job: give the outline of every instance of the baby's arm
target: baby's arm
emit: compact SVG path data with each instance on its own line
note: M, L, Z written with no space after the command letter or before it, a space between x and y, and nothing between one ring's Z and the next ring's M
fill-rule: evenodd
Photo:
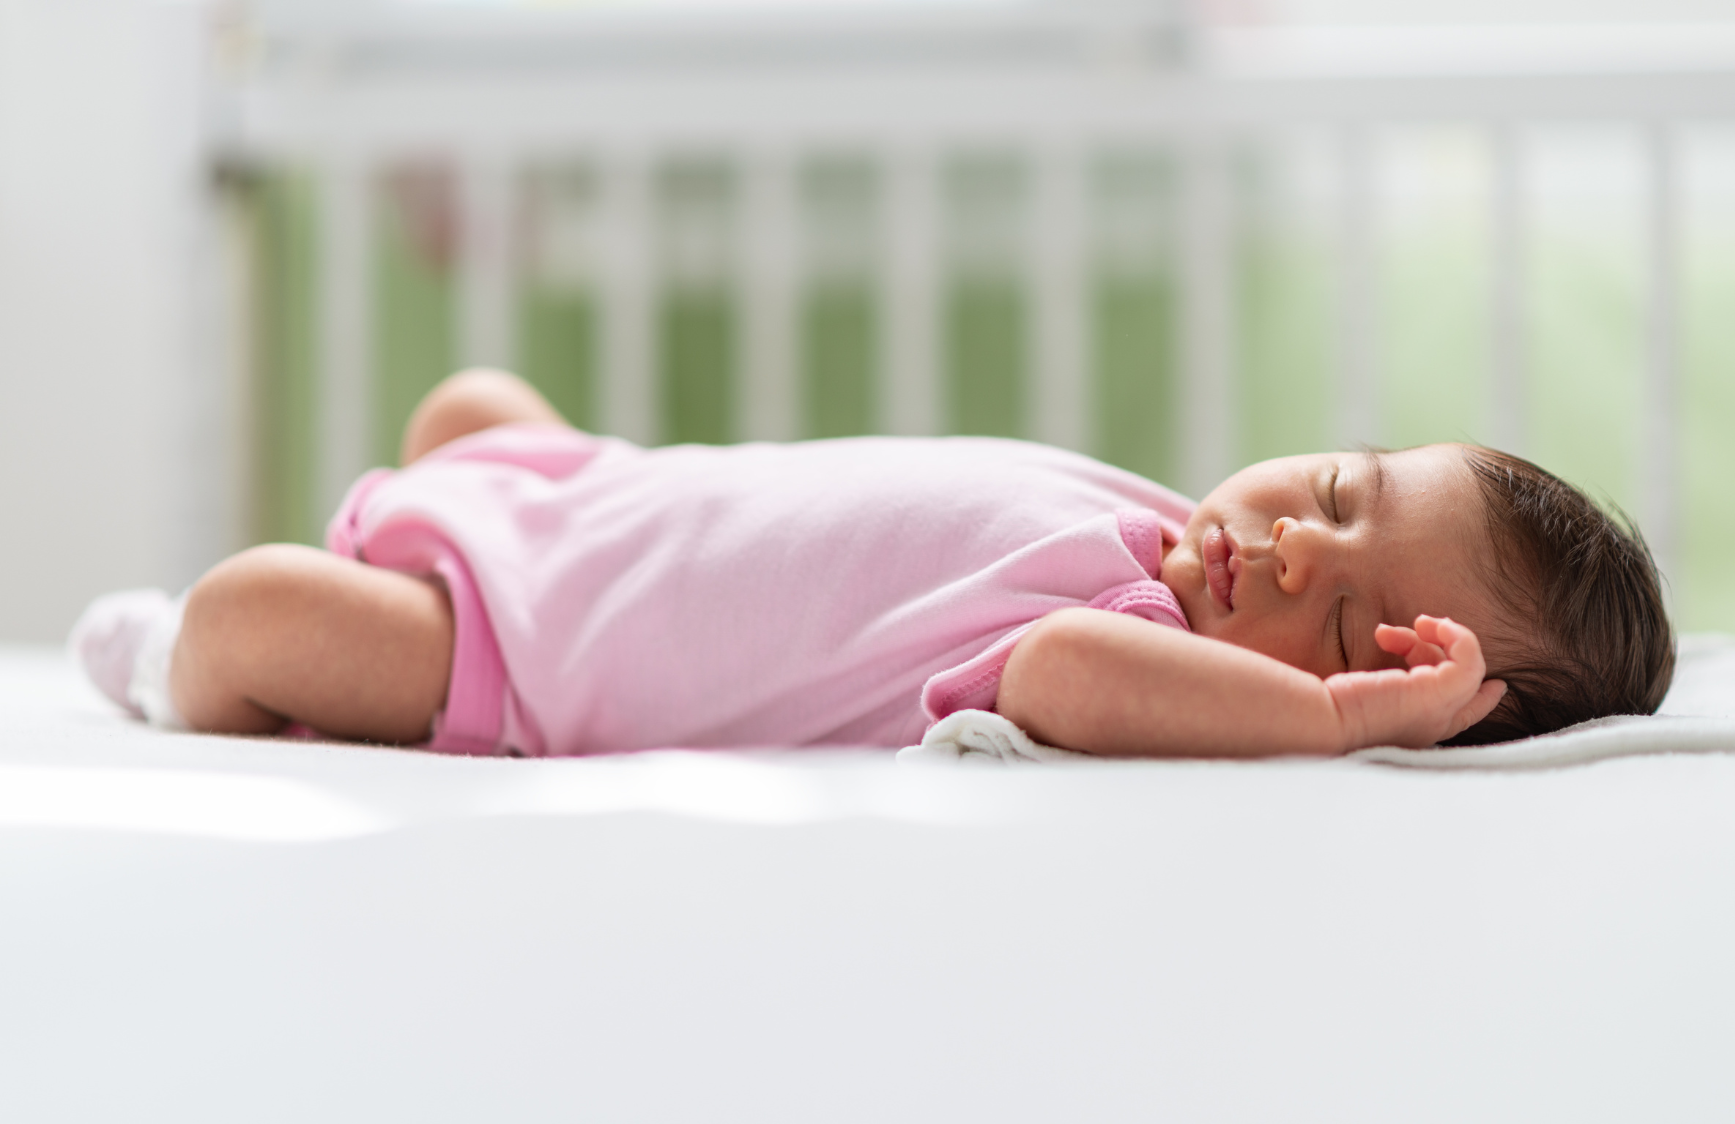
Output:
M1080 609L1052 613L1020 640L1006 666L997 703L999 711L1043 742L1095 754L1127 756L1255 757L1299 754L1334 755L1373 744L1432 745L1481 720L1505 692L1503 683L1482 680L1485 668L1475 634L1452 621L1419 616L1415 630L1381 626L1376 637L1382 648L1409 661L1409 669L1346 673L1323 679L1247 649L1110 612Z

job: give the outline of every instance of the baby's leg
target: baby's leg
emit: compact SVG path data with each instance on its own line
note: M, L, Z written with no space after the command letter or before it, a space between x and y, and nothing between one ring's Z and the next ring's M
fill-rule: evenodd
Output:
M408 465L434 448L468 434L497 425L518 422L568 424L545 398L525 381L505 371L474 367L447 377L421 400L406 425L399 462Z
M170 666L170 693L177 711L194 729L227 733L271 733L295 720L334 737L412 744L428 738L433 717L445 703L455 635L448 597L436 584L306 547L270 544L247 550L217 565L192 587Z
M428 738L433 715L443 706L450 674L454 633L450 603L438 585L306 547L270 544L243 552L214 567L190 591L170 667L170 694L176 710L194 728L215 732L270 733L294 721L335 736L409 744ZM442 444L492 426L516 422L567 423L532 386L508 372L477 368L450 375L424 397L406 425L400 460L407 465Z

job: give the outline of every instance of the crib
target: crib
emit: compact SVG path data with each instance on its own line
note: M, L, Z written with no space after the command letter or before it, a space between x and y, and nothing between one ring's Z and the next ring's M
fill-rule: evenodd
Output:
M1002 432L1089 451L1200 494L1248 458L1305 448L1468 438L1559 462L1630 509L1688 602L1689 625L1723 625L1726 580L1710 558L1720 544L1683 526L1683 494L1707 492L1708 456L1683 452L1701 404L1683 388L1685 161L1735 90L1735 48L1726 34L1582 29L1478 38L1475 33L1311 33L1199 26L1180 4L1041 3L686 13L676 20L657 10L362 6L341 15L266 3L229 30L210 148L224 182L259 185L262 172L286 172L273 243L251 226L252 251L277 252L262 313L276 334L262 393L281 406L261 474L266 537L311 537L349 479L390 455L409 404L445 370L473 363L521 368L581 425L645 441L786 439L856 432ZM1630 344L1610 395L1624 403L1618 467L1545 431L1584 389L1569 372L1542 386L1535 228L1548 217L1526 178L1538 126L1602 126L1628 150L1614 178L1631 183ZM1476 213L1465 230L1479 269L1457 366L1396 372L1382 337L1397 333L1381 278L1390 273L1391 136L1419 128L1454 128L1480 168ZM1270 150L1305 135L1314 167L1313 254L1304 276L1307 359L1252 337L1247 294L1259 284L1258 231L1237 199ZM1458 386L1441 422L1392 426L1388 399L1427 384ZM1318 417L1302 441L1247 438L1247 418L1265 410L1269 432L1304 385ZM1726 379L1715 357L1698 381L1714 387Z

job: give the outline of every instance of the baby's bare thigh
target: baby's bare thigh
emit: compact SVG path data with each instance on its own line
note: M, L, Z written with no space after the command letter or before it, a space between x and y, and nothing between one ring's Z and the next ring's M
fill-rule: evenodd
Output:
M445 699L451 668L454 631L450 601L438 584L302 546L272 545L247 550L214 567L191 591L172 667L172 689L178 709L197 728L259 733L294 720L335 736L403 743L423 741Z

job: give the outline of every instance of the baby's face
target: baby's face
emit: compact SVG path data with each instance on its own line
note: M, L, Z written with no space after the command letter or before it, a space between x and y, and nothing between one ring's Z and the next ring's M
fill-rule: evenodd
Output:
M1177 596L1195 632L1251 649L1318 675L1403 665L1375 644L1376 624L1410 625L1418 614L1451 617L1482 635L1499 617L1478 579L1489 546L1480 493L1460 447L1442 444L1388 454L1318 454L1256 463L1226 481L1204 498L1181 539L1165 556L1161 577Z

